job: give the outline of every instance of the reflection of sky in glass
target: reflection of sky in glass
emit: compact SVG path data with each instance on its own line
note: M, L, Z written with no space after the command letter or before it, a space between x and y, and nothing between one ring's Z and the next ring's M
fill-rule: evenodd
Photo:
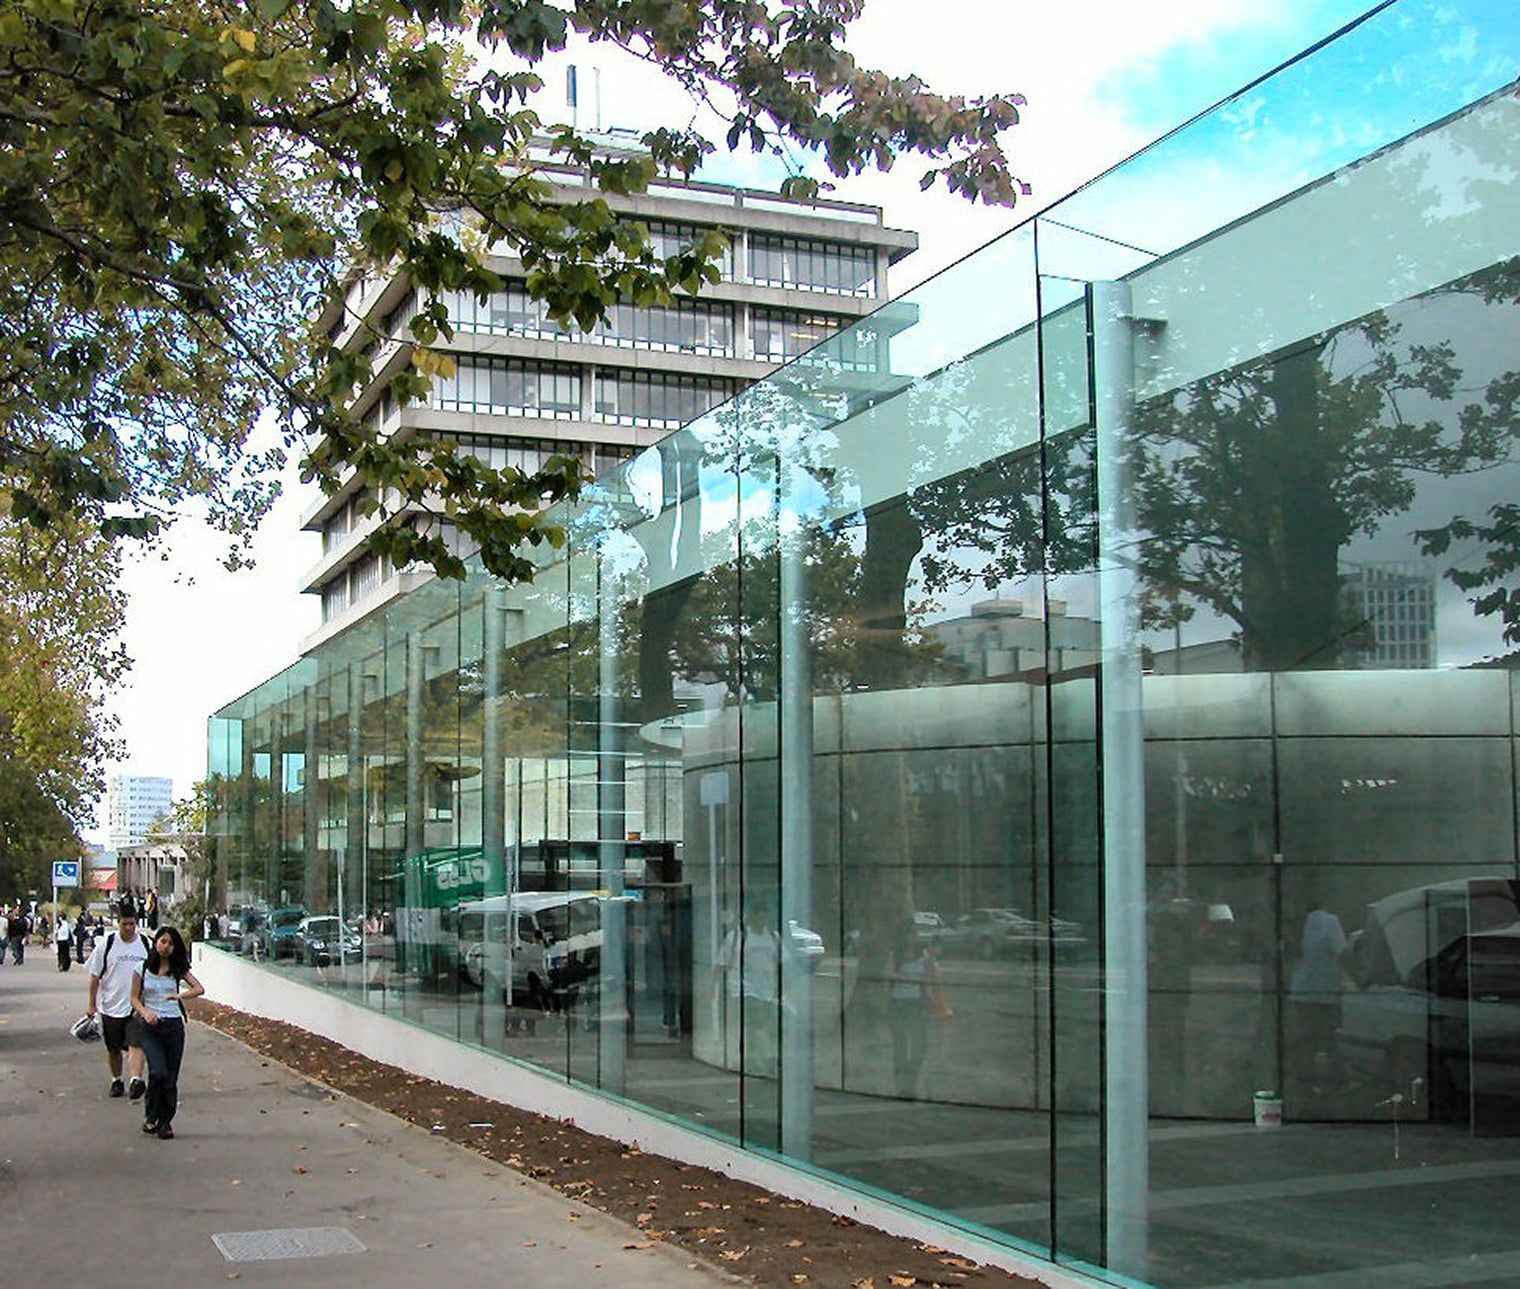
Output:
M1385 146L1507 84L1516 75L1506 38L1520 26L1520 8L1510 0L1404 0L1260 85L1243 92L1050 210L1052 218L1162 255ZM1198 52L1179 50L1150 73L1159 84L1186 75L1186 62Z

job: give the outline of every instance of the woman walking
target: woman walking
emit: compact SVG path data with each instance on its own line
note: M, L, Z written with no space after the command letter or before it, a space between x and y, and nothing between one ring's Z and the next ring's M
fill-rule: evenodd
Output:
M143 1132L167 1140L174 1136L172 1125L177 1106L177 1082L185 1045L184 999L201 996L205 990L191 972L188 951L179 930L164 926L153 935L142 974L134 978L132 989L132 1007L142 1022L142 1044L149 1070Z

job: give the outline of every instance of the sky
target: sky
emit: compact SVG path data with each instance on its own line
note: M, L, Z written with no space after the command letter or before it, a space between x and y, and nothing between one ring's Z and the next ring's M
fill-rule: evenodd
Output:
M937 91L968 94L1019 93L1028 101L1006 142L1017 172L1033 191L1014 211L971 206L962 198L918 191L921 167L910 160L890 175L869 174L839 185L833 196L882 206L887 224L917 230L921 249L898 266L890 287L896 295L959 259L1370 7L1372 0L1168 0L1147 6L1126 0L956 0L870 0L846 43L860 62L898 75L913 71ZM312 498L290 469L283 496L260 528L253 569L230 573L219 567L220 539L191 520L180 523L159 554L129 556L122 587L127 598L125 642L135 667L111 703L125 755L106 772L171 776L180 797L205 773L205 722L211 713L296 660L300 641L320 624L317 600L297 589L320 554L317 536L298 532L299 517ZM563 92L565 63L579 67L579 125L645 127L689 121L696 110L682 92L642 65L605 49L581 47L547 64L539 113L569 115ZM773 187L776 172L743 154L707 167L704 178ZM600 121L594 120L599 79Z

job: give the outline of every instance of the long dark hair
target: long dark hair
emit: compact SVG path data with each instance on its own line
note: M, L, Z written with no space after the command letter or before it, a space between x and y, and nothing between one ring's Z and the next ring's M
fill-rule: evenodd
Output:
M162 926L153 932L149 942L145 966L147 970L155 974L162 974L161 956L157 949L157 940L164 935L168 935L173 943L167 964L169 973L178 981L189 974L190 966L189 953L183 937L176 927Z

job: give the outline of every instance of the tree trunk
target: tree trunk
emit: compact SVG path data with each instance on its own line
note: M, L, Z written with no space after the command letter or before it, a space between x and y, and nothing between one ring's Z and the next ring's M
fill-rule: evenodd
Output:
M856 680L860 686L878 689L898 688L907 673L906 610L907 582L914 562L923 546L923 529L903 497L866 512L866 541L862 563L858 628Z
M1322 346L1315 346L1278 359L1266 386L1275 415L1254 441L1244 444L1242 506L1247 521L1241 545L1241 615L1243 653L1248 671L1279 671L1334 668L1340 661L1349 624L1342 609L1339 555L1348 537L1347 519L1332 486L1343 466L1335 457L1334 436L1323 423L1320 393Z

